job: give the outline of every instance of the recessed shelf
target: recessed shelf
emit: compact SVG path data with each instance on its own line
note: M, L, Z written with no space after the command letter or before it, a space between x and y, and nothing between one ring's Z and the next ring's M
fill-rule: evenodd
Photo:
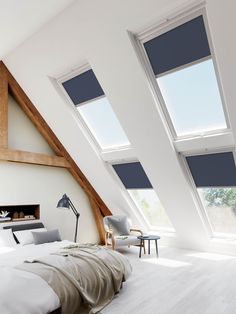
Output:
M0 208L0 212L3 211L8 211L9 213L7 217L7 218L10 217L10 220L1 220L0 218L0 223L14 222L35 220L40 218L40 205L38 204L28 204L26 205L1 205Z

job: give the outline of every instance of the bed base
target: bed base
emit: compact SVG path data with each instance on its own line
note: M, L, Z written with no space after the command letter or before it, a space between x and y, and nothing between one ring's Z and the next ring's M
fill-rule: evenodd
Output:
M61 311L61 307L57 309L52 312L48 313L51 314L61 314L62 312Z

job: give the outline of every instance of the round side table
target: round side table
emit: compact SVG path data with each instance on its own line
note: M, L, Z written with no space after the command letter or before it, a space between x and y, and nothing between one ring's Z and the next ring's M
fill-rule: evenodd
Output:
M155 241L156 250L156 254L158 258L158 245L157 240L161 239L160 238L159 236L153 235L149 235L147 236L139 236L136 238L140 239L140 245L139 258L141 258L141 249L143 245L144 247L144 241L147 240L148 242L148 253L150 256L150 243L151 241Z

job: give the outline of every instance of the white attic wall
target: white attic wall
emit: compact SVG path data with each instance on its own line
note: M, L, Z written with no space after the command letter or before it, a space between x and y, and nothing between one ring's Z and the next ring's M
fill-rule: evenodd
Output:
M130 210L127 201L116 183L107 170L106 166L88 141L70 107L65 102L56 91L47 76L65 72L80 64L85 60L89 61L130 141L134 145L137 155L141 162L160 198L178 234L178 244L186 247L202 249L226 250L226 246L213 245L209 239L194 201L193 195L181 168L173 146L157 109L144 73L134 51L126 30L137 31L167 15L171 11L181 6L185 1L150 0L146 1L134 0L112 2L107 0L97 2L91 1L78 1L10 54L4 60L7 66L70 153L91 183L111 210ZM229 0L222 5L222 0L207 0L206 4L209 23L223 87L228 104L234 135L236 131L236 123L233 105L236 97L233 86L235 45L234 40L224 34L229 34L234 25L233 13L235 8L234 1ZM229 249L234 254L236 250L232 245Z
M25 114L17 104L13 98L9 96L8 117L8 145L10 149L13 149L25 151L40 153L51 155L56 155L49 146L45 141L45 140L35 127L33 125Z

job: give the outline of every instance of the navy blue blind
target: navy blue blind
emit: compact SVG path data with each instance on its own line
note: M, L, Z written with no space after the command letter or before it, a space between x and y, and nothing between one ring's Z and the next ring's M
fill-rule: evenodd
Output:
M96 77L91 69L87 71L62 83L63 86L71 99L75 105L77 105L87 101L91 100L100 96L104 95L104 93Z
M193 177L195 183L197 187L225 187L236 186L236 169L233 154L232 152L227 152L225 153L221 153L202 155L186 157L187 162Z
M122 182L126 188L127 189L149 189L153 188L140 162L132 162L134 163L129 163L119 164L113 165L113 167Z
M211 54L209 46L206 32L204 24L203 18L204 17L200 16L175 28L145 43L144 46L148 56L155 75L157 75L176 68L178 67L192 62L198 60Z

